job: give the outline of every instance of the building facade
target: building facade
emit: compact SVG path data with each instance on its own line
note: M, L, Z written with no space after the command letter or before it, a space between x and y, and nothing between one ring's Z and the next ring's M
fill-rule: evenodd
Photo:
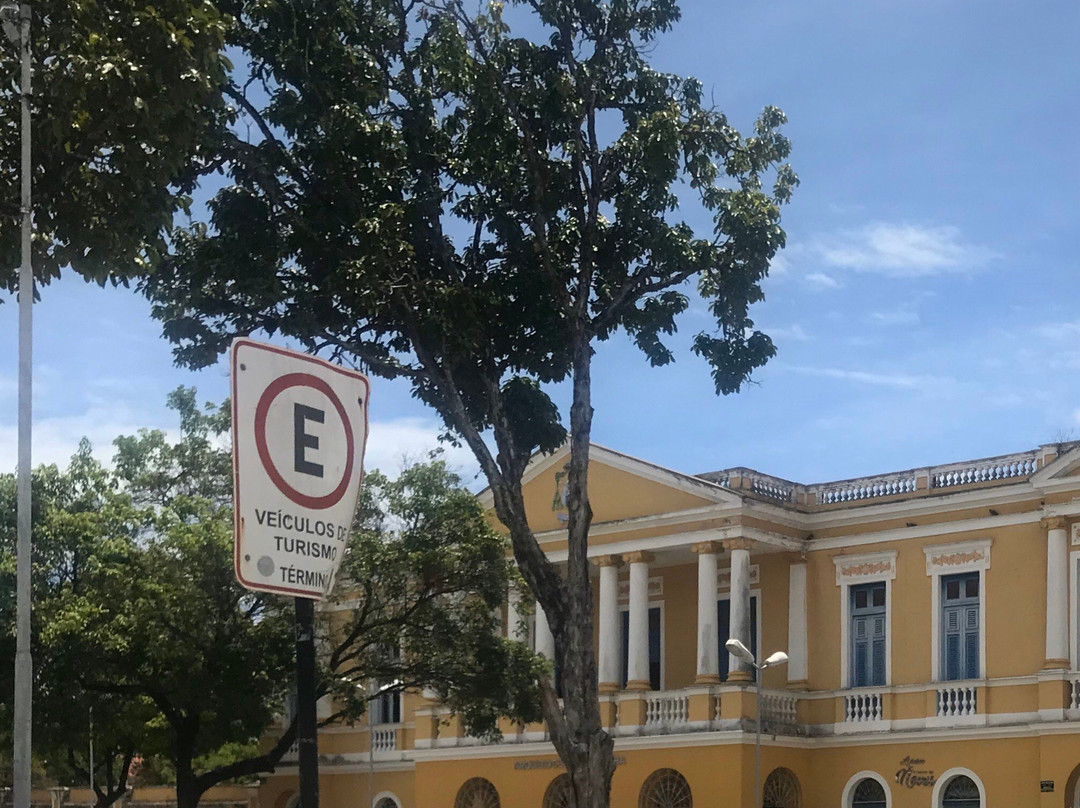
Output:
M1080 808L1080 603L1080 444L1059 444L1019 454L830 483L802 485L742 468L693 476L675 472L597 446L593 450L589 482L594 518L589 551L595 565L596 635L603 719L615 738L616 767L611 803L620 808L751 808L754 804L754 741L759 719L753 670L723 649L727 638L738 638L760 658L785 650L789 663L763 671L761 707L763 804L769 808ZM375 710L375 724L331 728L320 733L321 792L324 808L560 808L565 775L542 726L503 726L503 742L488 745L465 735L456 719L419 694L410 693ZM564 451L535 459L526 476L525 495L531 524L552 561L565 561ZM553 643L541 610L532 611L512 592L505 617L509 633L551 657ZM261 808L292 808L296 790L296 767L285 764L260 789Z

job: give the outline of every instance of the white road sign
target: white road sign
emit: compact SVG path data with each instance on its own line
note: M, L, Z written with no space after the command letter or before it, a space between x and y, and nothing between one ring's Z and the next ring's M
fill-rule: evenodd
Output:
M235 572L239 583L248 588L322 600L331 591L348 539L362 479L370 384L366 376L310 356L246 339L237 339L232 343L231 357L235 532Z

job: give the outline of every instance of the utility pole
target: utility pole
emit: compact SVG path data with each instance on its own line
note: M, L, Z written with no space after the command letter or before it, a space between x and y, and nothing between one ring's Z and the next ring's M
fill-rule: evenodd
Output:
M34 294L31 249L32 221L31 170L31 48L30 35L31 9L29 3L24 2L19 5L9 4L0 7L0 19L8 39L19 46L21 66L21 262L18 287L19 331L17 508L17 639L15 663L15 686L13 770L14 808L30 808L32 666L30 642L31 616L31 493L32 307Z

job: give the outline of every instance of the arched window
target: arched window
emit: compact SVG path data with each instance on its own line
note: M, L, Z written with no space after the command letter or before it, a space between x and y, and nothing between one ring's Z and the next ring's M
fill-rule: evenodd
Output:
M762 800L763 808L801 808L801 789L797 778L793 772L786 768L777 768L771 772L765 781L763 789Z
M455 802L455 808L500 808L500 802L497 790L491 782L478 776L467 781L459 789Z
M545 792L542 804L544 808L571 808L572 804L572 794L571 783L569 775L564 773L555 778L549 785Z
M884 788L877 780L870 778L864 778L858 783L853 791L850 808L886 808L887 800Z
M375 808L398 808L397 804L392 798L388 797L384 797L376 802Z
M692 808L693 804L690 788L684 776L672 769L661 769L656 771L648 777L642 787L639 798L639 808Z
M941 808L982 808L980 791L976 783L968 776L961 774L953 777L946 784L942 792Z

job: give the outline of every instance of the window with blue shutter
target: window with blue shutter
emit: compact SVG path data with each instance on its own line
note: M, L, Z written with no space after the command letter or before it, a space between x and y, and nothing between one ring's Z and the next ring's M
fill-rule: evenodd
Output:
M651 690L660 690L662 682L662 630L661 607L649 607L648 618L649 675ZM629 612L625 608L621 613L621 684L624 688L628 681Z
M850 664L849 683L851 687L880 687L886 685L886 582L876 582L851 587L849 591L850 603Z
M941 577L942 677L945 681L980 678L979 658L980 654L980 581L978 572Z
M730 599L717 600L717 613L719 668L719 673L721 680L726 680L729 672L730 657L725 647L725 643L730 637ZM750 603L750 651L757 658L757 596L751 596ZM755 672L751 669L751 675L755 676Z

